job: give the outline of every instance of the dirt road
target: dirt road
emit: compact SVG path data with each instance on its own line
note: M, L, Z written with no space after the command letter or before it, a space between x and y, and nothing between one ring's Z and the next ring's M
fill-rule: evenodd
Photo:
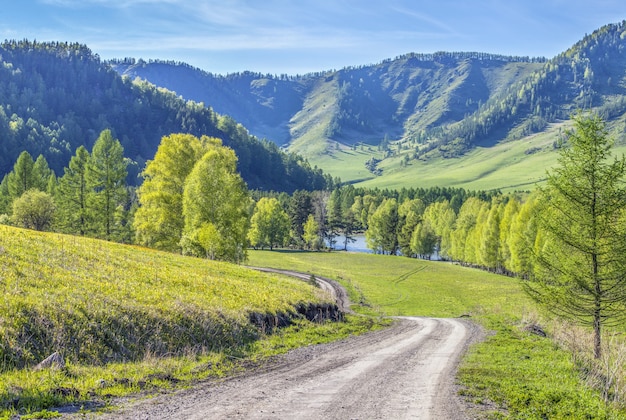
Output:
M302 348L285 355L262 369L219 383L205 383L191 389L142 401L100 418L165 419L211 419L234 418L261 419L464 419L462 407L454 389L454 374L459 358L468 342L478 334L477 328L461 320L451 319L401 318L393 326L384 330L325 345Z
M329 344L301 348L279 357L272 362L237 377L218 382L203 382L192 388L125 405L118 411L96 417L116 419L329 419L465 419L463 404L456 393L454 381L457 364L468 345L482 336L481 330L473 324L464 320L403 317L397 319L393 326L383 330ZM350 304L345 289L332 279L315 276L318 285L330 293L344 312L348 312ZM281 270L261 269L285 274L306 280L310 280L310 274Z

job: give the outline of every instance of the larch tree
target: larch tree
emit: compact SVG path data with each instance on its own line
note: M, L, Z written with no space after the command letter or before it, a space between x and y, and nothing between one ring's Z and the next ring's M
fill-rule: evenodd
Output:
M53 171L51 170L47 161L43 155L39 155L34 163L33 168L33 187L41 191L48 192L48 184L51 176L53 176Z
M119 141L113 138L111 131L107 129L101 132L93 147L87 167L86 179L90 192L88 200L94 216L93 223L93 233L100 238L111 239L121 227L116 225L116 219L119 212L118 207L126 205L127 197L126 181L127 171L127 164L123 155L123 148Z
M59 211L58 224L62 231L70 233L78 233L81 235L86 235L89 227L90 216L87 201L88 192L87 183L87 165L90 158L90 154L84 146L79 146L64 171L64 175L60 178L55 196Z
M612 158L611 151L613 142L609 137L602 119L596 115L584 115L580 113L573 118L574 127L568 134L569 146L561 148L558 164L548 175L547 186L541 190L541 203L539 225L546 235L543 247L536 260L541 269L534 280L525 283L527 291L533 299L543 304L553 313L592 327L594 332L594 357L601 357L601 333L605 326L622 321L626 316L624 305L626 301L626 191L623 184L626 167L626 158Z
M24 151L19 156L13 168L12 172L9 173L7 177L7 185L10 201L12 201L18 198L24 193L32 188L36 188L36 184L34 170L34 161L32 157L28 152Z

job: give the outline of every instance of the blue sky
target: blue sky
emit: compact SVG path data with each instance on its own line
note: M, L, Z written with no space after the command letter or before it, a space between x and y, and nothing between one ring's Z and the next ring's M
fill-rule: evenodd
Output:
M79 42L87 45L104 59L129 57L183 61L211 72L222 74L246 70L277 74L298 74L379 62L408 52L429 53L439 51L475 51L509 55L553 57L601 26L626 20L626 2L622 0L353 0L49 0L8 0L0 9L0 38Z

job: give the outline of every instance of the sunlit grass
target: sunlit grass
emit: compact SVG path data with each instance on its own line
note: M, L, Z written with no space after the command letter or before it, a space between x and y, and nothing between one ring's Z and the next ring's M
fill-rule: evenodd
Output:
M434 317L455 317L466 314L489 312L512 314L532 304L522 291L517 280L447 263L370 254L338 252L324 253L289 251L276 252L264 251L251 251L249 264L278 268L286 268L323 275L340 280L351 292L351 297L354 302L363 302L365 306L357 307L358 311L371 312L373 307L377 313L385 315L429 316Z
M70 402L95 400L106 403L110 397L177 386L208 377L218 377L233 373L249 362L299 346L335 339L379 327L376 321L357 319L349 322L318 325L302 320L275 337L267 336L250 321L250 314L296 314L296 306L333 302L328 294L304 282L283 276L261 273L244 267L90 239L0 226L0 289L4 296L0 303L0 416L31 412ZM63 369L34 371L33 366L56 350L64 356L67 365Z
M347 287L358 312L375 315L402 315L448 317L468 316L486 330L487 336L484 342L474 345L461 365L458 378L462 386L460 392L473 407L472 418L583 419L626 419L626 409L604 403L599 392L590 388L584 383L579 367L573 363L571 354L561 349L550 337L544 338L524 331L529 319L536 320L538 310L523 292L519 280L445 262L425 261L399 257L340 252L252 251L249 264L309 272L336 279Z

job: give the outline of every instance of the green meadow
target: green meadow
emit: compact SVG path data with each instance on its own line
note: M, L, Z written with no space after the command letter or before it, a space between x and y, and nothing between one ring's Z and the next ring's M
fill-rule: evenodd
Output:
M571 354L559 347L553 340L530 333L525 329L527 325L544 322L549 325L523 291L519 280L445 262L428 261L399 257L343 252L251 251L249 264L253 265L296 270L335 278L348 289L356 312L380 316L396 315L415 316L450 317L468 316L485 329L486 337L484 341L472 346L462 363L459 372L460 393L473 408L472 418L551 419L611 419L626 418L626 410L604 403L599 392L593 390L585 384Z
M491 190L498 189L505 192L534 190L537 185L541 185L546 180L546 171L556 165L558 154L554 148L554 144L563 132L569 128L570 122L553 124L543 132L514 141L504 141L489 147L477 146L463 156L456 158L448 158L434 157L426 159L410 160L408 164L402 164L406 151L385 159L377 166L383 171L381 176L376 176L365 169L365 162L372 157L382 159L382 154L375 146L359 145L354 149L343 145L336 147L331 146L323 153L309 157L309 161L345 182L368 188L397 189L415 187L455 187L470 190ZM613 152L616 157L626 153L623 130L625 122L620 119L609 127L610 133L617 141Z
M331 298L319 289L296 279L257 272L234 264L222 263L86 238L25 230L0 225L0 287L3 297L0 303L0 418L8 418L17 414L32 414L51 407L71 403L106 407L111 397L130 394L151 393L158 389L185 386L196 380L232 374L246 365L294 347L328 341L377 327L376 323L359 319L343 323L313 324L298 316L298 308L331 303ZM252 314L293 318L294 325L270 335L253 323ZM62 353L66 367L36 371L33 366L54 352Z

